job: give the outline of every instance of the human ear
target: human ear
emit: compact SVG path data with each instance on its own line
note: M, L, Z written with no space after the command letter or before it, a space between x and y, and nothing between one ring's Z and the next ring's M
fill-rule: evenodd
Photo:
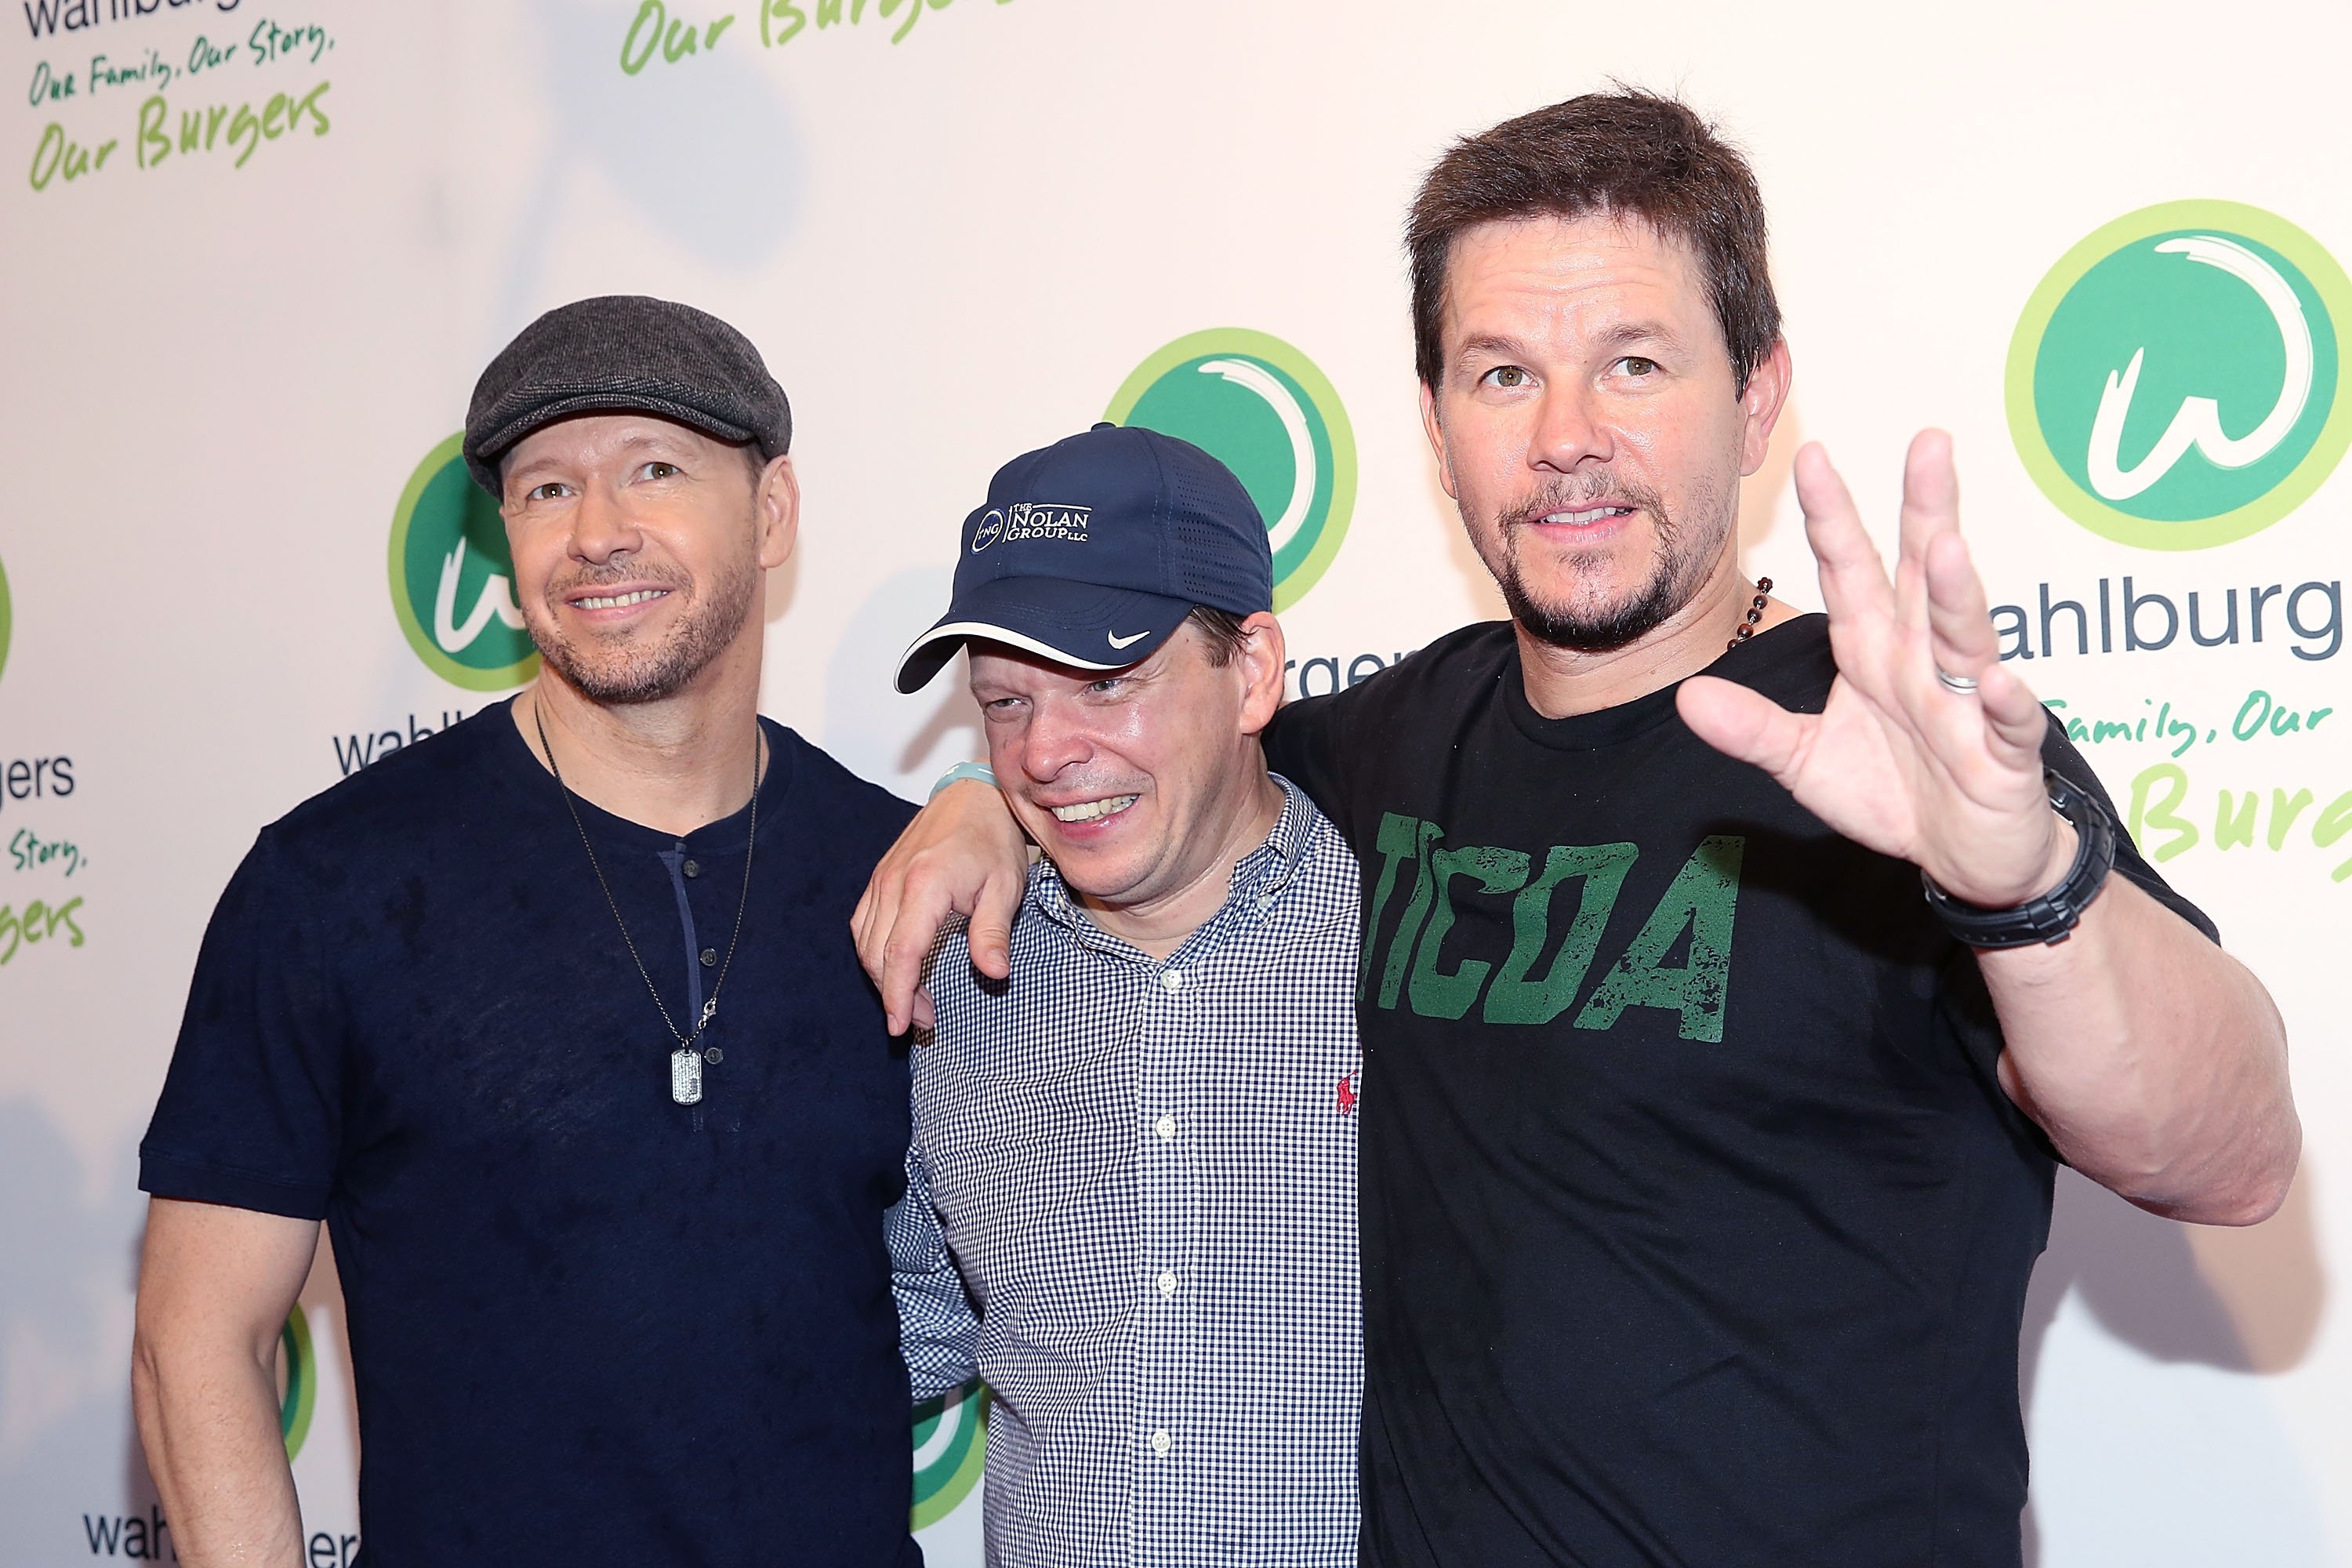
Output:
M1420 405L1424 431L1438 465L1441 484L1448 497L1458 501L1459 497L1441 423L1437 412L1434 390L1424 381L1420 386Z
M1256 736L1269 724L1283 700L1286 674L1286 647L1283 631L1273 613L1261 611L1247 617L1240 624L1245 637L1232 661L1244 681L1240 726L1243 734Z
M1791 360L1785 340L1777 340L1764 360L1752 370L1740 398L1743 418L1741 474L1745 476L1755 474L1765 460L1773 429L1785 404L1793 374Z
M796 476L789 456L781 454L770 461L754 482L753 500L759 544L759 560L762 569L781 566L791 555L796 543L800 500Z

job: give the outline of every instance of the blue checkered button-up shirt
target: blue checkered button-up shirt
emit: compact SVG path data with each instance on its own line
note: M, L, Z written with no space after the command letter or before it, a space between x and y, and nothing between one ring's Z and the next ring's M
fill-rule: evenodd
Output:
M890 1218L906 1356L919 1399L983 1376L997 1396L987 1437L984 1525L989 1563L1009 1568L1231 1568L1239 1564L1353 1568L1357 1536L1356 1452L1361 1380L1354 1112L1361 1067L1352 1011L1360 921L1357 863L1333 826L1286 780L1286 806L1264 844L1238 863L1222 910L1163 962L1104 931L1075 902L1049 863L1034 868L1012 941L1012 980L976 982L961 936L943 940L929 975L939 1026L914 1062L914 1134L908 1195Z

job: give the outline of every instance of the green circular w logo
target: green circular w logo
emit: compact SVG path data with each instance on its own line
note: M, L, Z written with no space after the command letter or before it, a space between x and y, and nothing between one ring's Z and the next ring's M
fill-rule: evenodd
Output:
M12 631L12 607L5 568L0 568L0 671L5 671Z
M977 1380L947 1395L917 1404L913 1430L913 1501L910 1528L919 1531L947 1517L970 1493L984 1469L985 1415L989 1398L987 1387Z
M409 479L397 506L390 540L389 575L394 610L408 643L428 668L459 687L480 691L504 690L525 683L537 672L538 654L527 634L512 585L512 567L498 503L476 484L460 454L462 436L452 436L428 454Z
M1352 512L1357 474L1352 432L1343 406L1329 382L1306 355L1281 340L1253 331L1227 327L1190 334L1163 346L1136 369L1118 390L1104 416L1113 423L1143 426L1195 444L1223 461L1243 482L1267 524L1273 555L1274 610L1287 610L1316 584L1340 548Z
M2304 231L2266 211L2229 202L2187 201L2145 208L2105 226L2066 253L2032 295L2011 342L2005 382L2008 415L2015 444L2038 486L2063 512L2094 532L2126 544L2168 550L2200 549L2248 537L2284 517L2319 488L2352 442L2352 384L2342 375L2339 325L2352 322L2352 284L2332 257Z

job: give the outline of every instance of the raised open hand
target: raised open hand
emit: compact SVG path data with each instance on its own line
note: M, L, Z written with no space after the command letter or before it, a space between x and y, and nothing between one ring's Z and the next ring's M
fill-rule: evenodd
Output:
M2051 811L2040 755L2048 721L2036 696L2000 661L1984 592L1958 531L1957 479L1948 434L1930 429L1915 437L1906 458L1897 565L1892 583L1844 485L1818 443L1799 451L1794 472L1810 544L1817 559L1838 675L1821 715L1790 713L1755 691L1719 679L1696 676L1682 684L1677 706L1693 731L1719 750L1763 768L1832 828L1870 848L1915 862L1955 898L2002 909L2032 900L2062 879L2073 848L2072 831Z

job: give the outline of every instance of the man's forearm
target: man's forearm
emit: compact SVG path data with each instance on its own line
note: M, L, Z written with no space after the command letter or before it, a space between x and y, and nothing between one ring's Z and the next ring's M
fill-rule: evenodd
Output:
M181 1563L194 1568L289 1568L301 1562L301 1529L299 1507L281 1433L274 1367L242 1351L201 1351L184 1346L158 1346L142 1337L133 1352L132 1388L137 1422L150 1470L156 1483Z
M2266 991L2249 971L2138 887L2113 876L2064 942L1985 952L1979 957L2005 1035L2002 1084L2077 1170L2152 1212L2206 1224L2251 1224L2267 1216L2284 1199L2299 1157L2301 1135L2289 1083L2284 1027Z

